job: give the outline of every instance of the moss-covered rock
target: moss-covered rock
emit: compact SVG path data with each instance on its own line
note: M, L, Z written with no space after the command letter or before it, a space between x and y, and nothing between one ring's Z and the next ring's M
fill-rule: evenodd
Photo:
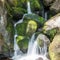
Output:
M39 30L38 29L38 28L43 26L41 25L45 23L43 22L45 22L43 18L38 16L38 15L33 14L29 14L25 16L24 15L23 22L16 25L17 34L18 34L17 40L18 44L19 45L21 50L27 50L28 46L28 43L30 39L33 34L34 33ZM18 22L19 22L19 21L18 20ZM19 42L18 43L18 41L19 41ZM24 44L25 44L25 45L24 46Z
M51 60L60 60L60 34L57 34L54 38L52 42L49 47L49 53Z
M26 53L28 48L29 38L30 37L24 36L18 36L17 38L17 42L22 52Z
M44 20L42 17L39 17L38 15L35 15L35 14L29 14L24 17L23 22L19 24L18 23L16 29L17 29L17 33L18 33L18 35L25 36L25 35L31 36L35 32L38 30L38 28L42 27L45 21ZM29 31L28 31L29 30ZM29 32L29 33L28 33Z
M58 30L57 28L54 29L52 29L47 31L43 31L45 35L47 35L51 42L52 40L56 34Z

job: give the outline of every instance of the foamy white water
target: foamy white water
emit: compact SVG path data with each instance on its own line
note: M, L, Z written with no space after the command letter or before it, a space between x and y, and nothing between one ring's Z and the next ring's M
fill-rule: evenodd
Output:
M28 50L27 54L31 54L32 50L33 46L32 48L35 38L35 33L34 33L31 38L29 42L28 49Z

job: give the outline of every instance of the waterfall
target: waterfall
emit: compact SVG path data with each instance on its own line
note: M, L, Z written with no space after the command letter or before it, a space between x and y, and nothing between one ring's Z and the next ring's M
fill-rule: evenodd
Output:
M37 41L35 41L32 48L31 53L32 54L36 55L37 53L38 55L38 45Z
M15 33L14 38L14 56L11 58L15 60L19 58L17 57L19 57L23 54L19 47L17 43L16 38L18 35L17 34L16 25L14 24Z
M20 19L17 23L16 21L15 26L20 23L22 23L25 16L29 14L32 14L30 6L30 2L28 0L27 5L27 12L29 12L23 15L22 19Z
M31 11L30 2L28 0L27 5L27 10L28 14L29 14L33 13Z
M45 20L47 20L47 12L45 12Z
M35 38L35 33L34 33L31 38L29 42L28 49L28 50L27 54L31 54L32 49L33 47L32 48Z
M46 56L46 54L45 53L47 53L47 49L46 49L47 46L46 45L44 41L44 46L39 48L38 41L37 39L35 39L35 33L32 35L31 40L29 41L28 50L26 54L21 56L23 56L15 60L38 60L41 59L41 60L49 60ZM42 39L45 39L45 36L41 34L40 34L40 36ZM41 53L39 53L39 50L41 51ZM40 48L42 48L42 50L40 50ZM46 51L43 53L43 51ZM31 45L31 44L33 44ZM42 54L41 54L42 53Z
M13 60L40 60L38 59L45 60L49 60L46 56L47 50L47 46L45 42L45 38L44 37L46 36L40 35L40 39L41 37L44 41L43 45L44 44L43 48L42 46L41 48L38 44L38 40L36 39L35 38L35 33L32 35L30 40L29 41L27 52L28 53L22 54L22 52L19 48L16 41L17 34L16 27L17 24L22 23L25 16L32 13L31 10L30 6L30 2L28 0L27 5L27 11L28 13L23 15L22 19L18 21L18 22L14 24L15 31L14 40L14 53L15 59ZM47 20L47 13L45 17ZM45 11L42 11L42 16L44 12ZM20 53L20 54L17 53L21 52ZM17 56L18 56L18 57L17 58Z

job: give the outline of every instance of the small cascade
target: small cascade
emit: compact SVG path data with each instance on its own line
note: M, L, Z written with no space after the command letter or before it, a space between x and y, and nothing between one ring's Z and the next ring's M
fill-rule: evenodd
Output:
M47 46L44 42L44 46L42 47L39 46L40 54L44 55L45 54L46 56L47 52Z
M31 11L30 2L28 0L27 5L27 10L28 14L29 14L33 13Z
M45 13L44 12L44 8L43 8L42 12L42 16L44 19L44 15Z
M45 41L44 42L44 46L42 47L41 48L38 44L38 40L36 39L35 41L35 32L32 36L30 42L29 40L28 52L24 55L23 55L19 58L15 60L40 60L38 59L45 60L49 60L46 56L47 51L47 47ZM45 36L41 34L37 37L39 37L45 40ZM41 52L42 53L39 53L39 49ZM44 53L42 52L45 51ZM32 44L32 45L31 46L31 44ZM41 49L42 49L42 50L41 51Z
M38 45L37 41L35 41L32 48L31 53L32 54L37 55L38 53Z
M29 14L32 14L30 6L30 2L28 0L27 5L27 12L29 12L23 15L22 19L20 19L17 23L16 21L15 26L20 23L22 23L25 16Z
M31 51L33 47L32 48L35 38L35 33L34 33L31 38L29 42L28 49L28 50L27 54L31 54Z
M23 54L19 47L17 43L16 38L18 35L17 34L16 25L14 25L15 32L14 39L14 55L12 59L16 60L17 58L18 60L18 56L19 57Z
M45 12L45 20L47 20L47 12Z

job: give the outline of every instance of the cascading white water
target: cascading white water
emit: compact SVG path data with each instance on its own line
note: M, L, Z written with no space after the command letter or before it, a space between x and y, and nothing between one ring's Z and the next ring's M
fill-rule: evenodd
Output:
M27 54L31 54L31 51L33 47L32 48L35 38L35 33L34 33L31 38L29 42L28 49L28 50Z
M17 60L18 58L19 57L23 54L19 47L16 40L17 35L18 37L16 29L16 25L14 24L15 33L14 38L14 57L13 55L12 59Z
M38 45L37 41L34 41L34 43L32 47L31 54L37 55L38 53Z
M20 19L17 23L16 21L15 26L20 23L22 23L25 16L29 14L32 14L30 6L30 2L28 0L27 5L27 12L29 12L23 15L22 19Z
M29 14L33 13L31 11L30 2L28 0L27 5L27 10L28 14Z
M19 48L16 41L17 34L16 27L17 24L22 23L25 16L32 13L30 7L30 2L28 0L27 5L27 9L28 13L23 15L23 18L14 24L15 31L14 40L14 53L13 59L16 60L14 58L17 58L18 54L20 56L21 54L20 55L17 53L21 52L19 53L22 53Z
M29 50L29 53L28 52L25 55L22 55L22 57L18 58L17 60L39 60L40 58L41 60L50 60L47 58L45 53L47 53L47 51L45 51L46 47L48 47L45 45L43 47L42 49L44 49L45 53L43 54L42 50L41 50L41 53L39 54L39 51L40 49L39 49L38 41L33 39L35 39L35 35L33 34L30 41L29 41L29 47L28 47L29 49L28 50ZM45 38L42 36L42 38ZM45 43L44 43L45 44ZM31 45L32 44L32 45ZM41 48L41 47L40 47ZM41 53L42 53L42 54Z

